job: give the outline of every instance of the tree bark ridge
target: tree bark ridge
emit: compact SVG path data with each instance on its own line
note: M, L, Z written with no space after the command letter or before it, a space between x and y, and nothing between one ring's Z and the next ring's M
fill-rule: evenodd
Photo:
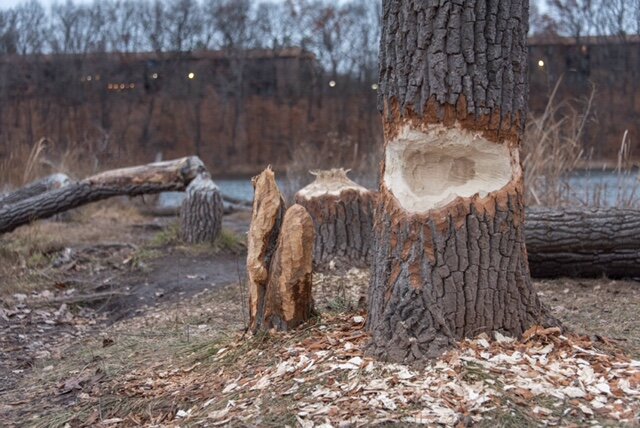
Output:
M218 188L211 179L208 173L204 173L199 175L190 183L186 190L186 196L180 208L180 227L182 238L187 243L194 244L207 242L212 243L217 239L221 232L222 228L222 219L224 210L222 198Z

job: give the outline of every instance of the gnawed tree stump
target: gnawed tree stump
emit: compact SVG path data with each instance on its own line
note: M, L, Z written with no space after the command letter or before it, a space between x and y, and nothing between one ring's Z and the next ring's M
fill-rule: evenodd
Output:
M273 328L282 331L286 331L296 327L308 320L313 314L312 283L314 228L313 220L304 207L296 204L289 208L285 214L275 253L271 262L263 318L258 320L257 328L264 331Z
M52 190L61 188L71 183L70 179L67 175L60 173L56 173L34 181L16 190L5 195L0 195L0 207L16 203L23 200L33 197Z
M38 219L46 218L82 205L116 196L126 195L131 196L175 190L179 191L184 190L187 186L197 175L206 170L201 160L195 156L174 160L133 167L107 171L67 185L59 189L54 190L0 208L0 233L5 233L11 231L20 226Z
M605 208L589 210L565 209L531 208L526 210L525 232L529 263L532 276L541 278L548 277L597 277L605 275L614 278L626 278L640 277L640 210Z
M311 280L314 235L313 220L302 206L295 205L285 212L285 202L277 185L273 171L269 167L252 180L254 188L254 197L252 219L248 236L248 246L247 265L249 280L250 331L254 332L272 329L287 330L295 327L309 318L312 311Z
M305 207L313 219L316 232L316 237L314 247L314 264L318 267L325 266L333 260L337 259L346 261L351 265L365 266L370 263L373 223L373 213L375 197L375 193L354 182L347 177L347 171L341 168L322 171L311 171L316 177L315 181L296 193L295 202Z
M186 196L181 205L180 212L180 230L182 239L186 242L192 244L203 243L208 242L212 243L219 237L222 227L222 219L224 210L223 205L223 201L219 189L211 179L209 173L202 173L195 178L188 186L186 192Z
M248 234L247 263L250 303L249 307L250 317L250 330L256 332L264 317L266 289L269 278L269 269L272 257L275 251L281 224L285 209L284 199L277 185L273 171L269 167L252 179L254 190L254 197L252 217Z

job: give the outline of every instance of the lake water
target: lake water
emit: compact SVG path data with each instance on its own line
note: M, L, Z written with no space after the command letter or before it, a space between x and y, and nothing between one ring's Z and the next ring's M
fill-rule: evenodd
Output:
M628 174L617 175L614 171L589 171L576 171L565 178L566 190L569 199L573 200L575 205L582 206L586 205L609 206L626 205L630 205L623 202L635 201L635 207L640 209L640 178L638 170ZM240 200L252 201L253 195L253 189L250 178L243 179L239 178L232 179L215 179L216 183L224 194ZM184 192L167 192L160 195L159 202L160 206L167 207L178 206L184 197ZM286 184L282 181L278 181L281 188L286 188Z

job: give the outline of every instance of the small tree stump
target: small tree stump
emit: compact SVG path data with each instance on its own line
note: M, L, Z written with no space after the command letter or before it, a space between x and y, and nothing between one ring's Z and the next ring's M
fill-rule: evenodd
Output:
M276 248L280 228L285 209L284 199L276 183L273 171L269 167L252 179L254 190L254 197L252 217L248 234L247 263L250 303L249 307L250 317L250 329L254 332L258 330L259 322L264 316L265 295L269 276L269 269L271 260Z
M314 247L314 263L318 266L324 266L333 260L338 259L347 261L350 265L368 266L371 254L373 223L373 211L375 203L375 193L354 182L347 177L347 170L341 168L322 171L310 171L316 177L315 181L299 191L295 197L296 203L305 207L313 219L316 231L316 237Z
M210 242L214 242L219 236L221 231L223 212L223 203L221 195L218 188L211 179L208 173L202 173L195 178L189 185L186 190L186 197L183 202L180 209L180 222L181 236L184 241L191 244Z
M248 246L247 265L249 280L249 290L250 328L252 332L271 329L286 330L294 328L312 316L313 308L311 290L314 232L313 221L302 205L295 205L285 212L285 202L275 180L275 174L268 168L252 180L254 192L253 214L248 236Z
M313 220L304 207L295 204L286 211L277 245L276 251L271 262L264 314L264 318L258 321L258 328L264 330L274 328L281 331L285 331L295 328L309 319L313 314L312 283L314 228Z

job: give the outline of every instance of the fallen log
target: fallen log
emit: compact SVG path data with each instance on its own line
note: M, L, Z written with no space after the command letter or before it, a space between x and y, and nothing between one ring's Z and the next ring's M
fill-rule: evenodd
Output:
M606 276L612 278L629 278L640 277L640 211L636 210L608 208L590 210L566 209L528 208L526 212L525 229L526 242L531 273L533 277L543 278L562 277L593 277Z
M38 219L43 219L82 205L116 196L126 195L131 196L177 190L184 190L193 179L200 173L206 171L203 162L197 157L187 157L176 160L108 171L98 174L68 185L0 208L0 234L12 231L18 227Z
M588 210L580 209L526 208L525 237L531 275L536 278L573 277L583 277L640 278L640 210L606 208ZM372 211L369 198L356 199L354 189L348 193L352 199L346 204L337 183L330 185L317 183L324 177L296 193L296 201L307 208L315 222L316 236L314 257L316 265L321 265L333 257L346 259L351 262L345 249L354 246L349 240L357 234L349 231L359 224L362 234L360 238L363 243L371 240ZM344 208L355 201L360 205L352 209ZM350 217L355 220L344 221Z
M213 244L220 234L222 228L223 206L221 195L218 188L211 179L209 173L202 173L191 182L187 188L186 192L186 196L182 203L180 210L180 230L182 239L186 242L192 244L203 243L208 242Z
M373 212L375 200L375 193L354 182L347 177L347 171L341 168L321 171L310 171L316 177L315 181L296 193L295 198L296 203L305 207L313 219L316 232L316 236L314 248L314 262L317 267L325 266L333 261L343 261L351 265L357 265L368 266L370 261L373 229Z
M71 183L70 179L66 174L58 173L34 181L14 191L4 195L0 195L0 207L16 203L22 200L30 198L52 190L61 188Z

